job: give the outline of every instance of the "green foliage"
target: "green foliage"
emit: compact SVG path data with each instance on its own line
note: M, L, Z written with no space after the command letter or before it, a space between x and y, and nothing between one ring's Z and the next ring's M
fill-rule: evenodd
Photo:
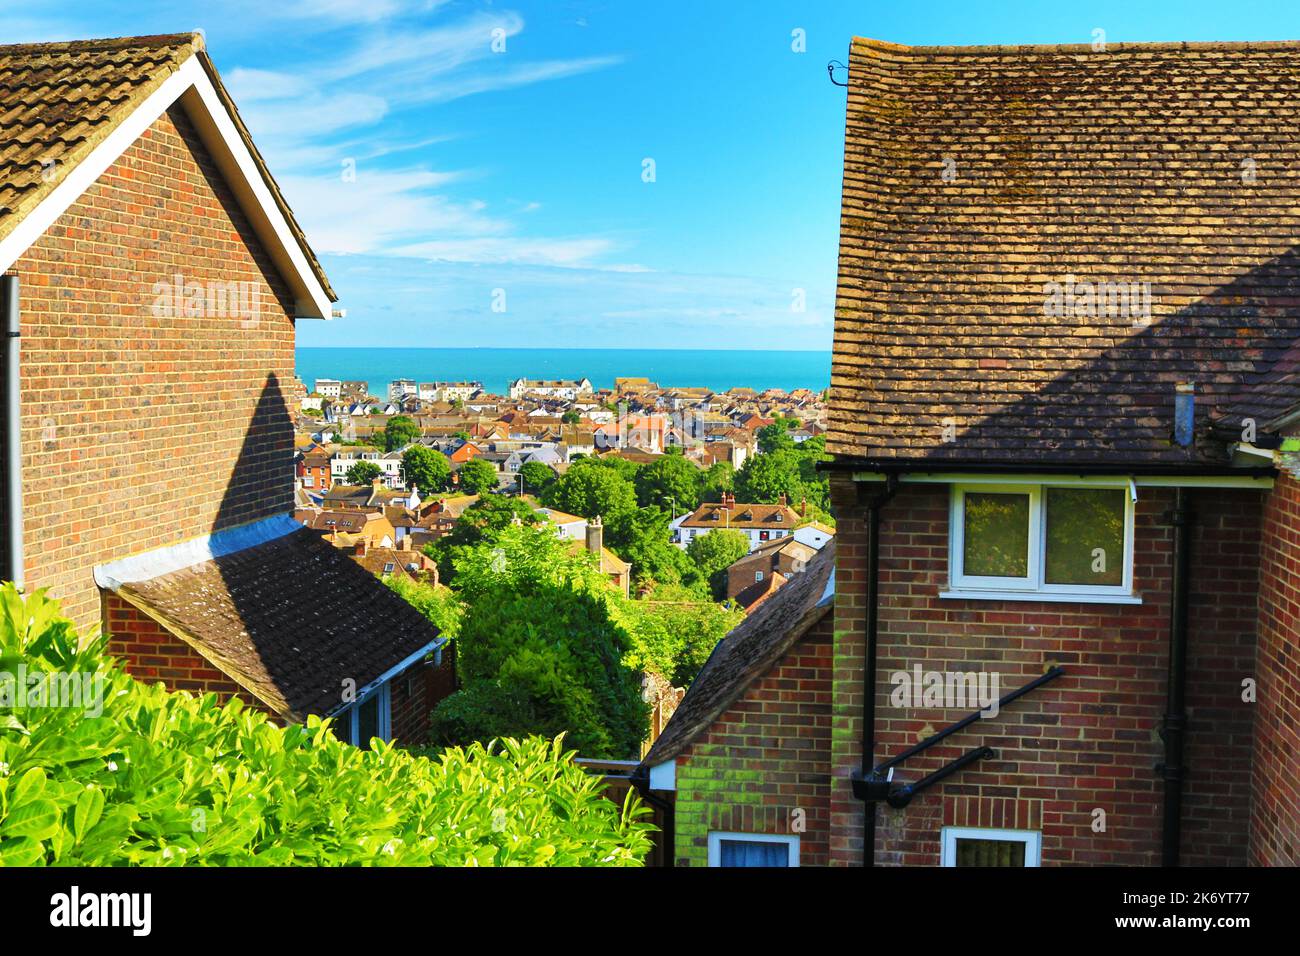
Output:
M669 512L659 507L647 507L628 512L606 527L606 543L622 558L631 564L633 580L638 589L656 584L693 584L700 580L696 567L683 550L672 543Z
M550 526L510 525L479 545L461 550L454 560L457 586L466 610L460 623L457 660L463 688L439 704L434 716L433 743L439 746L551 728L568 734L568 741L586 757L634 758L647 727L647 710L641 699L638 674L623 661L631 647L631 637L620 615L622 594L611 587L591 555L560 540Z
M723 492L735 492L735 470L729 461L718 461L705 470L701 477L698 501L699 505L708 502L721 502Z
M744 619L744 610L715 603L692 588L671 585L657 587L645 599L628 603L628 613L632 618L633 650L628 663L664 676L675 686L688 686L703 665L716 644Z
M450 463L445 455L426 445L414 445L403 453L401 465L403 477L408 486L414 485L418 490L426 495L445 490L449 483L451 471Z
M586 464L599 466L613 471L622 478L634 484L637 475L643 466L634 461L611 454L607 454L596 458L584 458Z
M771 454L784 451L793 451L795 443L786 425L779 421L773 424L763 427L757 433L758 448L762 454Z
M638 502L642 506L668 506L670 501L673 507L684 511L693 507L698 501L703 474L698 466L679 453L666 455L640 469L635 478L635 489Z
M524 488L527 492L537 494L556 479L556 473L551 467L540 461L530 461L523 464L518 471Z
M540 520L531 506L518 498L497 494L485 494L463 512L449 534L425 548L425 552L439 563L440 580L451 584L455 576L455 558L464 549L495 538L496 534L513 524L516 517L522 524L535 524Z
M558 510L590 519L600 515L606 524L617 524L623 517L636 509L637 503L633 483L620 475L615 468L606 466L597 460L586 459L570 467L566 473L545 489L542 498L543 503Z
M391 575L383 579L387 586L401 596L437 628L442 636L453 639L458 636L464 608L457 594L448 587Z
M383 434L383 442L385 451L390 452L397 450L418 439L421 434L420 428L412 418L402 415L395 415L387 421Z
M824 437L818 436L769 453L760 453L749 457L735 477L735 493L739 501L755 503L776 503L783 493L792 507L799 507L805 497L811 509L810 516L820 518L828 514L830 507L828 477L817 471L817 462L826 459Z
M496 471L490 463L479 458L474 458L462 464L457 473L459 477L458 485L461 491L467 494L476 494L480 495L495 492L498 486L498 476Z
M689 542L686 553L696 565L702 578L708 581L712 593L719 599L725 597L727 585L727 570L729 566L749 553L749 537L742 532L728 529L714 529L702 535L698 535Z
M353 464L348 470L345 476L345 483L351 485L370 485L374 479L382 476L382 469L372 461L360 460Z
M561 417L562 423L572 425L578 425L581 421L581 414L575 410L568 410Z
M92 675L103 680L103 713L76 707L35 706L12 697L0 704L0 866L67 865L637 865L649 850L648 828L633 796L620 809L603 796L598 780L575 765L559 740L533 738L444 750L435 760L377 742L367 751L339 742L320 719L282 729L235 701L219 707L213 694L197 697L137 683L102 654L103 639L81 640L40 591L25 600L9 584L0 589L0 661L5 669Z

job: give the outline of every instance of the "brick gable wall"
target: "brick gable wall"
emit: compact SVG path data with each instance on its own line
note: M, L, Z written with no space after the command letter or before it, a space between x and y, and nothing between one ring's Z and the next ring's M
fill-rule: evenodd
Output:
M100 602L91 574L96 564L292 509L292 405L294 328L291 298L184 113L175 107L157 120L13 266L22 283L22 437L28 586L49 588L78 626L86 630L99 622ZM245 282L256 292L257 315L169 316L154 314L159 282L174 283L177 273L188 283Z
M831 664L831 615L827 615L677 758L675 805L676 865L707 866L707 840L709 831L799 835L801 866L826 865L829 859Z
M1165 704L1171 534L1166 518L1173 491L1141 488L1136 513L1135 580L1143 605L941 600L936 596L947 580L949 488L938 485L905 485L883 512L876 734L877 763L962 717L969 711L892 708L890 674L920 663L925 670L999 671L1003 695L1059 663L1067 674L905 764L896 772L896 781L912 782L982 743L998 753L920 794L905 809L877 808L877 864L936 865L943 825L971 825L1042 829L1044 864L1158 864L1162 783L1154 767L1164 756L1158 732ZM1241 701L1241 681L1253 673L1261 493L1205 490L1190 492L1198 518L1194 536L1191 620L1187 690L1190 714L1183 824L1184 864L1244 864L1249 802L1252 706ZM863 804L852 797L848 776L860 763L862 657L868 552L867 513L849 480L837 477L831 482L838 520L834 671L834 780L831 798L833 864L858 865L862 860ZM1105 833L1093 830L1098 809L1105 812Z
M1296 722L1300 709L1300 497L1300 481L1283 471L1267 501L1263 519L1256 711L1250 841L1250 862L1255 865L1294 866L1300 864L1300 731Z

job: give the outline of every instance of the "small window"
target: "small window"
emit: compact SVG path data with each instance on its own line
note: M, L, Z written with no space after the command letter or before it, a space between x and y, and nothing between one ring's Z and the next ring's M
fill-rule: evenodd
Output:
M708 836L708 863L710 867L799 867L799 837L795 836L765 834L710 832Z
M360 701L335 714L332 724L336 738L344 742L369 750L370 739L391 740L391 709L390 684L384 683Z
M761 582L764 578L764 572L760 570L755 572L754 578L755 582Z
M945 867L1040 867L1041 835L1038 831L1025 831L954 827L945 827L941 832L941 865Z
M390 562L384 564L383 569L383 573L392 573L395 569L395 564Z
M1034 485L961 485L953 488L950 530L950 584L952 597L1005 597L1024 594L1042 598L1137 601L1132 592L1133 496L1128 485Z

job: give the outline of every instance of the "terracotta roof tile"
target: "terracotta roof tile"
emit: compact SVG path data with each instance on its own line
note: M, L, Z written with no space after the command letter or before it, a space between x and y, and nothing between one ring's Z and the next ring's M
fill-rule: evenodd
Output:
M1300 335L1300 259L1292 249L1300 230L1300 180L1293 168L1300 149L1300 43L1113 44L1106 47L907 47L856 38L852 43L846 124L841 240L828 452L878 460L974 461L1105 460L1116 463L1176 463L1222 456L1217 444L1201 444L1194 453L1171 443L1175 383L1196 384L1198 427L1231 413L1247 414L1252 393L1272 409L1300 398L1298 377L1272 372ZM1084 283L1137 283L1137 299L1115 299L1116 307L1088 308ZM1071 308L1047 314L1052 285L1072 283Z

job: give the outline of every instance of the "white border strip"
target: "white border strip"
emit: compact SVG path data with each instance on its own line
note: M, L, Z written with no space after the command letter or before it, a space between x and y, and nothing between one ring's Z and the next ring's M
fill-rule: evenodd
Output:
M279 515L149 551L94 567L94 579L100 588L115 591L125 584L149 580L275 540L302 528L290 515Z

